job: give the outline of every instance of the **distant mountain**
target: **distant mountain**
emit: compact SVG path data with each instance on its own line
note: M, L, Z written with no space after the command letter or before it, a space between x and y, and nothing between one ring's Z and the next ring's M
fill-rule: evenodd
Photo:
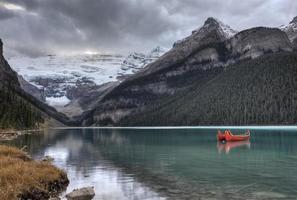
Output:
M27 83L20 81L16 72L12 70L10 66L3 56L3 45L0 39L0 129L20 129L37 128L40 124L49 123L53 123L60 126L64 124L71 124L67 117L65 115L58 113L55 109L48 106L44 104L29 94L24 91L20 86Z
M22 89L50 105L55 107L60 111L72 116L79 115L86 110L90 109L93 101L97 101L109 87L112 87L143 68L148 64L154 61L164 54L165 50L158 46L146 55L141 53L132 53L126 57L122 55L114 54L95 54L89 55L85 54L69 56L53 55L35 58L23 57L15 56L8 59L13 69L21 75ZM29 86L26 81L33 85Z
M126 117L144 113L151 107L156 107L164 100L182 94L194 87L202 87L210 82L226 70L230 66L236 63L251 60L267 54L274 54L280 52L292 52L292 44L285 33L276 28L267 28L261 27L253 28L236 33L228 26L213 18L208 18L202 27L193 32L192 35L174 44L173 48L153 63L149 64L145 69L129 78L114 88L103 98L98 103L96 108L88 116L85 122L101 125L118 124ZM221 27L228 27L227 32L232 34L226 34L226 28ZM189 96L187 98L195 98ZM174 109L174 106L170 108Z
M129 55L122 61L121 68L123 71L124 72L119 72L119 74L124 75L128 73L129 74L133 74L143 68L150 63L155 61L165 53L166 51L165 49L158 46L152 50L147 55L140 53L132 53Z

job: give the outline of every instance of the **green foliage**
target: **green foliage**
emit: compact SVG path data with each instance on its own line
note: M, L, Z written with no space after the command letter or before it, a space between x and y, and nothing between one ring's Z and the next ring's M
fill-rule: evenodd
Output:
M34 107L15 92L11 87L0 85L0 129L10 129L8 128L16 129L20 129L35 128L39 126L39 124L44 122L41 112Z
M261 125L297 124L297 55L294 51L293 53L286 53L268 54L253 60L245 61L229 66L226 70L204 84L198 83L188 90L168 98L164 101L155 103L143 112L126 118L120 122L120 125L139 125L137 126L163 125Z

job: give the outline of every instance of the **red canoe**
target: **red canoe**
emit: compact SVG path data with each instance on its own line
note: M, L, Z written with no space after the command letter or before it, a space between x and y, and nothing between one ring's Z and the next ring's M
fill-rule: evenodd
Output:
M250 131L248 131L244 134L240 135L233 135L230 130L226 130L223 134L221 131L218 131L217 137L218 141L242 141L249 140L250 138Z
M225 133L222 133L219 129L217 136L217 140L220 141L224 141L225 139ZM225 132L226 132L226 131L225 130Z

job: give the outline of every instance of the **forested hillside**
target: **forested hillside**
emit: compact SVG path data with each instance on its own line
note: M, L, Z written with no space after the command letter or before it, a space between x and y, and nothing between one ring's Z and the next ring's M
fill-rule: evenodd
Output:
M10 67L3 55L3 45L0 39L0 129L20 129L37 128L40 124L44 122L44 116L42 116L41 110L36 107L29 101L31 95L27 95L20 89L20 85L18 81L17 75ZM32 96L32 101L34 100Z
M67 124L72 125L76 125L75 122L70 121L66 116L58 112L53 108L44 104L29 94L28 94L22 90L18 81L17 73L13 71L3 55L3 45L0 39L0 129L20 129L37 128L42 123L47 120L59 125Z
M18 129L37 128L42 123L44 123L44 119L42 116L40 111L30 104L16 93L13 89L3 86L0 85L0 114L1 112L0 119L0 129L5 129L9 128L14 129Z
M202 85L200 84L194 86L186 92L180 93L160 103L153 105L145 111L136 115L128 117L121 121L119 125L132 126L183 125L265 125L297 124L297 52L284 52L282 53L267 54L253 60L242 61L239 63L227 67L225 71L213 79Z

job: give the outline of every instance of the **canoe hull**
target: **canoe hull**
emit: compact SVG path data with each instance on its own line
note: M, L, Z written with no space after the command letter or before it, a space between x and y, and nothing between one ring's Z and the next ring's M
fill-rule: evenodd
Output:
M250 139L250 133L251 132L247 131L248 132L242 135L234 135L229 131L226 130L223 134L221 131L218 131L217 138L218 141L245 141Z
M225 140L228 141L245 141L250 139L250 135L234 135L226 134L225 136Z

